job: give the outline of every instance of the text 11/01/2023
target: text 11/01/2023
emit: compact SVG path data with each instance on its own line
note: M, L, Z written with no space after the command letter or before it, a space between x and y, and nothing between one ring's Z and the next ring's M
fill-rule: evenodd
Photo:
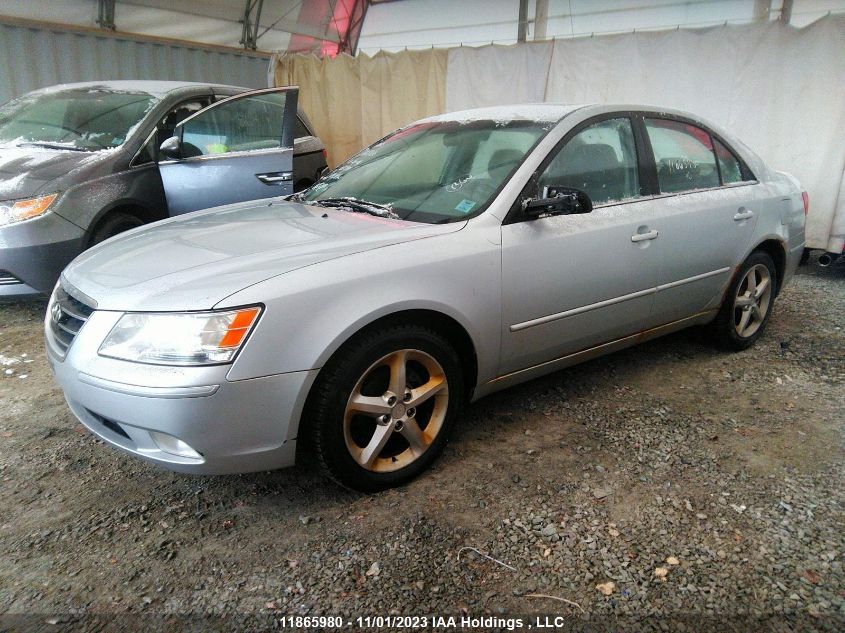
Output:
M495 629L511 631L523 629L555 629L565 625L566 618L558 615L550 616L534 616L530 618L491 616L418 616L378 615L376 616L360 616L348 619L341 616L282 616L277 619L278 626L284 629L307 629L311 628L328 629L405 630L421 629L432 630L474 630Z

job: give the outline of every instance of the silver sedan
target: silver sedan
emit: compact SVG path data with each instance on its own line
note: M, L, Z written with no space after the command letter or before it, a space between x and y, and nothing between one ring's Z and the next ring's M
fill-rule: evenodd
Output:
M204 210L131 231L83 253L66 269L51 298L45 322L48 358L73 414L97 436L128 453L174 470L192 473L232 473L292 466L298 454L316 459L329 476L352 489L372 490L403 484L424 470L442 451L463 404L509 386L692 325L707 325L715 341L738 350L750 346L762 335L779 292L792 276L803 251L807 198L793 177L771 170L754 153L720 129L685 113L634 106L528 105L482 109L432 117L404 127L356 155L300 195Z

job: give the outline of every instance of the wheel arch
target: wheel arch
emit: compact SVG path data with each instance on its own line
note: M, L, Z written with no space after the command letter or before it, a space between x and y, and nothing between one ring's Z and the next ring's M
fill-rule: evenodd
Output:
M716 310L728 300L728 294L745 261L755 252L763 252L769 255L772 259L776 268L776 278L775 297L778 294L782 286L787 262L786 249L784 241L781 237L774 235L770 235L758 241L753 247L748 250L735 266L726 284L720 294L715 297L720 301L716 305Z
M89 241L103 223L111 214L120 212L127 213L139 218L144 224L164 219L169 217L166 210L157 210L137 200L127 198L114 201L100 210L91 223L87 231Z
M308 452L312 447L306 419L306 415L320 384L320 376L333 361L341 355L358 338L376 330L399 324L416 325L433 329L442 335L454 346L459 358L463 372L466 400L470 399L477 382L478 364L475 344L466 327L454 317L442 311L429 307L405 307L392 310L384 314L375 315L365 322L357 322L354 327L337 338L327 350L326 357L319 370L308 386L297 415L291 422L291 427L288 431L288 439L296 438L299 443L297 450L297 461L303 451Z
M779 294L781 288L784 280L787 262L787 257L785 245L782 239L770 237L757 244L748 254L746 258L751 254L758 251L768 254L772 259L776 267L777 283L775 290L775 295Z
M364 323L358 322L353 331L342 334L331 347L321 370L344 352L345 348L357 338L375 330L395 325L416 325L433 329L447 339L453 346L460 358L468 398L477 384L478 368L477 348L467 328L456 318L440 310L432 308L407 307L393 310L385 314L374 315Z

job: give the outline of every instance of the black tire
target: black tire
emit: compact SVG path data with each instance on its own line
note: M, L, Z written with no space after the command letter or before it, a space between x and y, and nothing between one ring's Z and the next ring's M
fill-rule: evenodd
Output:
M767 253L760 251L755 251L745 260L738 270L727 291L722 305L717 316L710 326L711 331L717 343L724 348L737 351L749 348L762 336L773 310L779 282L775 265L772 259ZM748 336L742 336L738 330L737 320L741 319L742 309L736 306L737 295L746 277L752 269L763 265L768 270L770 281L770 293L764 314L756 329Z
M800 257L799 265L806 265L809 261L811 253L811 249L805 248L804 250L803 248L801 259Z
M393 325L380 330L366 332L347 343L323 369L313 388L303 417L300 435L305 447L313 452L323 473L344 487L365 492L373 492L405 484L427 469L443 451L462 404L464 396L463 377L459 358L447 339L434 330L415 325ZM431 358L440 366L447 383L446 394L431 397L431 417L425 421L422 403L415 422L424 431L435 417L435 410L439 410L439 430L423 452L406 465L389 472L374 472L355 460L347 443L351 435L347 422L347 406L354 389L363 394L362 382L368 376L373 376L382 368L372 369L376 363L400 350L413 350ZM380 456L389 450L391 441L400 445L406 441L405 457L414 451L398 427L389 432L392 439L375 455ZM414 360L410 359L406 366L409 386L413 387ZM375 460L380 462L397 461L394 456ZM390 424L394 424L394 414L390 413ZM441 411L445 397L445 415ZM387 368L389 380L393 369ZM365 423L371 421L361 413ZM379 428L373 418L374 429ZM379 385L376 394L383 389Z
M100 243L120 233L143 225L143 221L139 218L129 213L117 211L108 214L99 224L92 234L91 241L92 246Z

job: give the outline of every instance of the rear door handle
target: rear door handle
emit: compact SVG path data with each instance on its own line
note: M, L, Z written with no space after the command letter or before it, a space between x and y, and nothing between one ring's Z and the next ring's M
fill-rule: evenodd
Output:
M632 242L639 242L648 240L652 240L658 237L659 234L657 230L652 230L645 233L638 233L630 237Z
M740 208L740 210L732 217L736 221L740 221L744 220L749 219L754 215L753 211L744 208Z
M269 172L271 173L256 174L256 177L265 184L270 185L280 185L292 180L292 172Z

